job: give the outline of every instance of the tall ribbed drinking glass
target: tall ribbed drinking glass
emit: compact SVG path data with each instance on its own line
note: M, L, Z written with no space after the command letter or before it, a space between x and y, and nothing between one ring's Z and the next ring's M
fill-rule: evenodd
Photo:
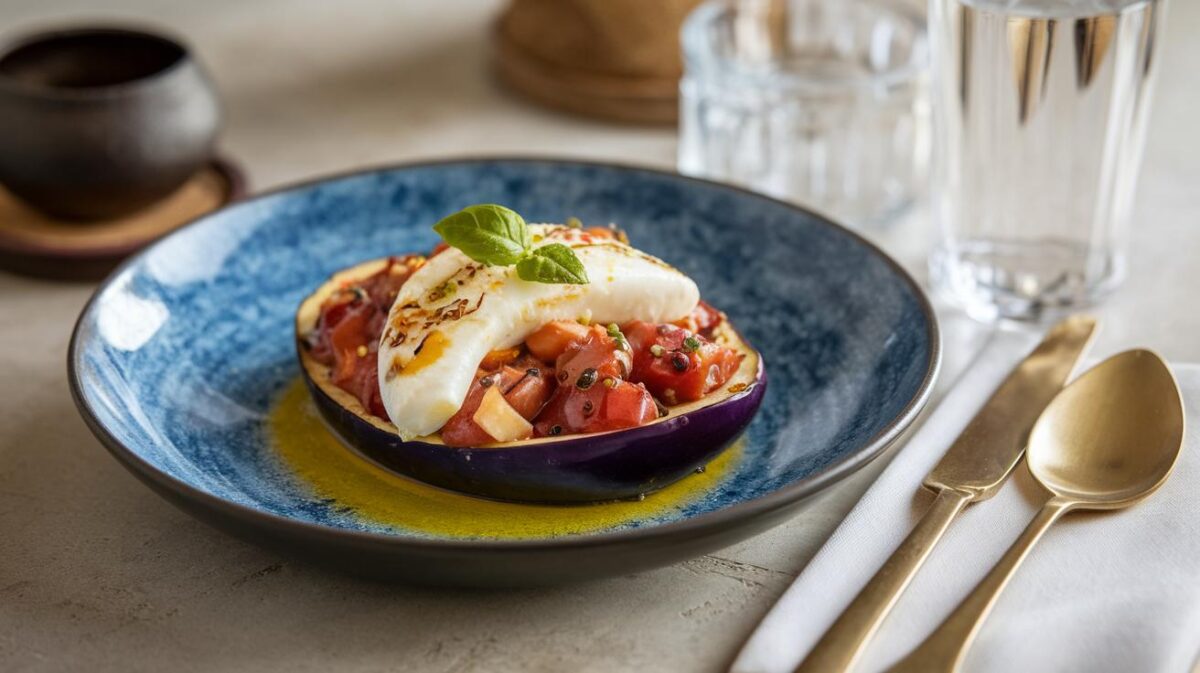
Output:
M931 277L936 290L978 317L1039 320L1091 303L1118 285L1123 275L1126 238L1143 146L1159 45L1163 36L1165 0L931 0L929 13L934 119L931 208L940 236L931 259Z

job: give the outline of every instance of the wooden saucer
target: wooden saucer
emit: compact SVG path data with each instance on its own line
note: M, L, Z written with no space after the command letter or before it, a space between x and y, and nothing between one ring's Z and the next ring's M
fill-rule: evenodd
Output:
M527 52L498 30L495 39L495 63L497 74L507 85L540 104L578 114L616 121L639 123L668 124L676 122L678 114L678 77L642 77L611 75L572 68L549 62Z
M680 25L702 0L510 0L496 21L493 33L494 65L499 78L514 90L542 104L575 113L617 121L647 123L674 123L678 114L678 85L683 69L679 40Z
M0 188L0 268L25 275L64 280L94 280L104 277L124 258L177 227L245 195L245 186L241 171L227 161L215 160L168 197L146 209L118 219L84 222L58 220L35 210Z

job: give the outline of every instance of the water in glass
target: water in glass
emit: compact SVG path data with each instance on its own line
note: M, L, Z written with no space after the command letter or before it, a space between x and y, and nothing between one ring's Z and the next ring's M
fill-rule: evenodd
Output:
M1146 128L1157 46L1162 39L1164 0L931 0L929 10L934 120L931 211L940 235L931 260L931 276L935 289L979 318L1047 319L1100 298L1118 284L1124 272L1124 248Z

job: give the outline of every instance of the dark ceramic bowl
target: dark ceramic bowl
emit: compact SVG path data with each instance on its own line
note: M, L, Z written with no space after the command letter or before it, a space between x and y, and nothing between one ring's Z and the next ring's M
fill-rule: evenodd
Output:
M855 234L796 206L728 186L646 169L554 160L488 159L399 166L324 180L261 196L204 217L129 260L99 289L80 317L69 353L70 384L84 419L116 458L163 497L220 528L280 552L364 575L429 583L489 586L543 584L625 573L681 560L736 542L784 520L810 497L877 457L913 421L929 395L939 360L938 332L930 306L913 281L887 256ZM507 204L533 221L616 222L637 246L680 267L761 353L770 380L759 411L738 443L709 463L707 469L637 501L557 507L495 502L445 491L394 476L332 439L301 380L294 350L293 321L298 303L334 272L385 253L428 249L438 240L430 225L446 214L477 202Z
M55 217L74 219L111 218L137 211L169 195L211 158L220 122L218 101L208 78L183 43L145 31L111 28L82 28L33 34L7 46L0 52L0 183L29 204Z

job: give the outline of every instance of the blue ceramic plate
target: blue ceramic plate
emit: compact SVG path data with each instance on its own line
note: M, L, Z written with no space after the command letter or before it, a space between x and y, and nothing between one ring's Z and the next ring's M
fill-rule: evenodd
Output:
M71 385L79 408L94 432L122 463L162 495L188 511L232 533L296 556L369 575L437 583L505 585L569 581L661 565L721 547L779 522L810 496L875 458L913 420L928 397L939 361L938 332L929 304L915 284L891 259L856 235L803 209L738 189L647 169L554 160L486 159L401 166L318 181L255 198L202 218L125 263L98 291L79 319L69 357ZM384 472L331 439L300 382L291 326L298 302L335 271L365 259L430 248L438 241L430 226L446 214L480 201L509 205L534 223L577 217L588 223L618 223L638 246L683 269L763 354L770 382L764 404L742 440L695 475L637 501L562 507L500 503L443 491Z

